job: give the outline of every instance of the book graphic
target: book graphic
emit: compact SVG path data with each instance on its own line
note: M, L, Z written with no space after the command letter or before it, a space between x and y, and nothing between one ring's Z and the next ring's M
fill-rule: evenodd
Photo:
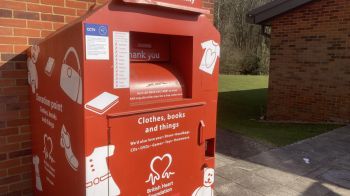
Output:
M51 57L49 57L45 67L45 74L48 74L46 75L51 76L52 74L55 63L55 59L54 59Z
M101 115L111 108L116 104L119 102L119 97L110 93L106 92L103 92L103 93L93 99L87 103L85 105L85 109L89 110L93 112Z

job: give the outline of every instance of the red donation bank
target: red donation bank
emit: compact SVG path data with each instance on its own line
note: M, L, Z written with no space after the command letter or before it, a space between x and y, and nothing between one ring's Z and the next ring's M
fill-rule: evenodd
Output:
M109 2L59 30L40 43L30 49L27 63L30 88L31 110L31 123L33 135L33 180L35 195L110 196L120 195L131 196L145 195L154 196L163 195L186 196L213 196L215 143L220 39L219 34L203 13L200 0L116 0Z

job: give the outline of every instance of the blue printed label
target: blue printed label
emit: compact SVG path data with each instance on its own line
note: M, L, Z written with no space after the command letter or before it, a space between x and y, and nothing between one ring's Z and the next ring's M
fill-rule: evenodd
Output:
M93 24L85 23L85 35L96 36L108 36L108 25L97 24Z

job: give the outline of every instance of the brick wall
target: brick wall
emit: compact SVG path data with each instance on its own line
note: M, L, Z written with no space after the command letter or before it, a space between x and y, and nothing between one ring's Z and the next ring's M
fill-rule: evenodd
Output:
M350 122L350 10L350 5L348 0L316 0L312 2L278 17L272 20L270 80L269 83L267 117L270 120L284 121L331 122Z
M203 8L209 10L210 12L210 14L206 16L212 21L213 21L214 7L214 2L217 0L202 0L202 4Z
M0 195L29 195L32 193L31 174L32 163L31 152L31 136L29 122L30 117L29 112L27 74L25 50L31 45L39 41L65 24L85 13L94 4L95 0L0 0ZM203 0L203 7L213 11L213 0ZM97 0L98 5L107 0Z

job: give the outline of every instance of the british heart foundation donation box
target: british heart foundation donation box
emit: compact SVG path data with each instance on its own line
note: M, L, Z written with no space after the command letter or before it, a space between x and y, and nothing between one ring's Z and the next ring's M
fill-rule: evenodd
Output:
M78 195L99 196L116 195L135 196L140 195L209 196L213 195L217 100L220 45L219 34L205 15L206 11L201 9L201 2L197 0L161 0L157 1L129 0L109 2L59 30L28 51L28 80L30 87L31 111L31 125L33 136L33 179L35 195Z

